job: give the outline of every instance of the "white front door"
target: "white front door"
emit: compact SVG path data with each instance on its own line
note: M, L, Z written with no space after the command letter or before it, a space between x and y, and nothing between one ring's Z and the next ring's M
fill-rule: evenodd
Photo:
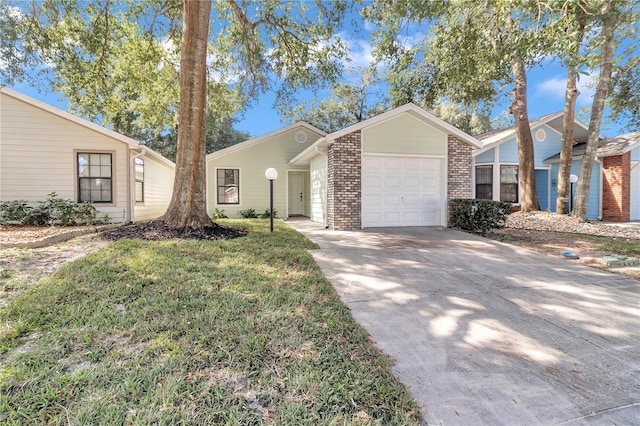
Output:
M444 199L446 191L443 178L444 170L444 160L439 158L408 157L365 155L363 159L362 174L362 227L410 226L421 226L444 225L443 220L445 204Z
M289 173L288 178L289 178L288 193L288 216L304 215L304 173Z
M635 163L633 161L631 164L632 169L631 171L630 194L630 220L634 221L636 220L640 220L640 162Z

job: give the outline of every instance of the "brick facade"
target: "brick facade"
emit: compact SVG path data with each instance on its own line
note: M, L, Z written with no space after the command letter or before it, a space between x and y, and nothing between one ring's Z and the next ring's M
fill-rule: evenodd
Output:
M329 229L340 230L361 230L361 131L356 131L339 138L329 147L327 155L328 159L327 204L327 221Z
M606 221L626 222L630 220L630 180L631 170L630 151L622 155L606 157L603 158L603 180L602 203L602 219Z
M447 201L456 198L471 198L472 194L472 146L460 140L454 136L448 135L448 174Z
M327 212L327 223L329 228L335 230L360 230L362 225L361 219L362 205L361 178L362 174L361 131L356 131L337 139L328 149ZM448 139L448 151L447 200L454 198L470 198L472 191L472 146L449 134Z

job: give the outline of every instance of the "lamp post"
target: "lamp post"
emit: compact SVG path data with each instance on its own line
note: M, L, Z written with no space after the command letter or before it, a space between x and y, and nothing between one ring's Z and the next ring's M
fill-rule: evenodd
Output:
M577 184L578 178L578 176L574 174L571 174L569 178L570 182L570 206L569 213L571 213L573 209L573 187L576 182Z
M274 168L268 168L265 172L265 178L270 181L270 230L272 233L274 228L273 224L274 220L273 197L273 182L278 176L278 171Z

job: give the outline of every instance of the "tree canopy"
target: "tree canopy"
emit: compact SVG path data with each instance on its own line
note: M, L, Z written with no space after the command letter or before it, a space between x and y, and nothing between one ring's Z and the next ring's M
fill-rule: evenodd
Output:
M28 3L10 0L0 5L0 52L4 66L0 67L0 84L30 83L43 89L58 91L67 99L70 111L129 136L146 141L171 131L176 127L179 98L179 64L181 47L182 13L180 3L172 0L126 0L115 2L104 0L45 0ZM207 83L208 107L220 124L248 105L258 95L267 89L293 91L303 87L316 87L336 80L341 73L346 48L335 35L347 6L345 1L281 2L277 0L245 1L226 0L212 3L207 59L208 77Z
M291 123L299 121L304 121L327 132L332 132L367 119L385 111L389 105L389 99L380 84L380 79L375 68L367 69L356 67L351 71L353 77L350 82L337 82L333 83L331 92L319 100L318 98L297 102L290 96L280 98L276 104L285 121Z

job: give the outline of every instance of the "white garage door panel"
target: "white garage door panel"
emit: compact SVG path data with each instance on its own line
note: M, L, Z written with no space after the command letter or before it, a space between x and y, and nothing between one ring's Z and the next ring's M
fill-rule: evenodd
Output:
M369 156L365 155L363 160L362 181L362 221L363 227L400 226L418 226L441 225L444 206L443 159L430 158Z
M633 161L631 165L632 169L631 171L630 194L630 220L640 220L640 163L633 163Z

